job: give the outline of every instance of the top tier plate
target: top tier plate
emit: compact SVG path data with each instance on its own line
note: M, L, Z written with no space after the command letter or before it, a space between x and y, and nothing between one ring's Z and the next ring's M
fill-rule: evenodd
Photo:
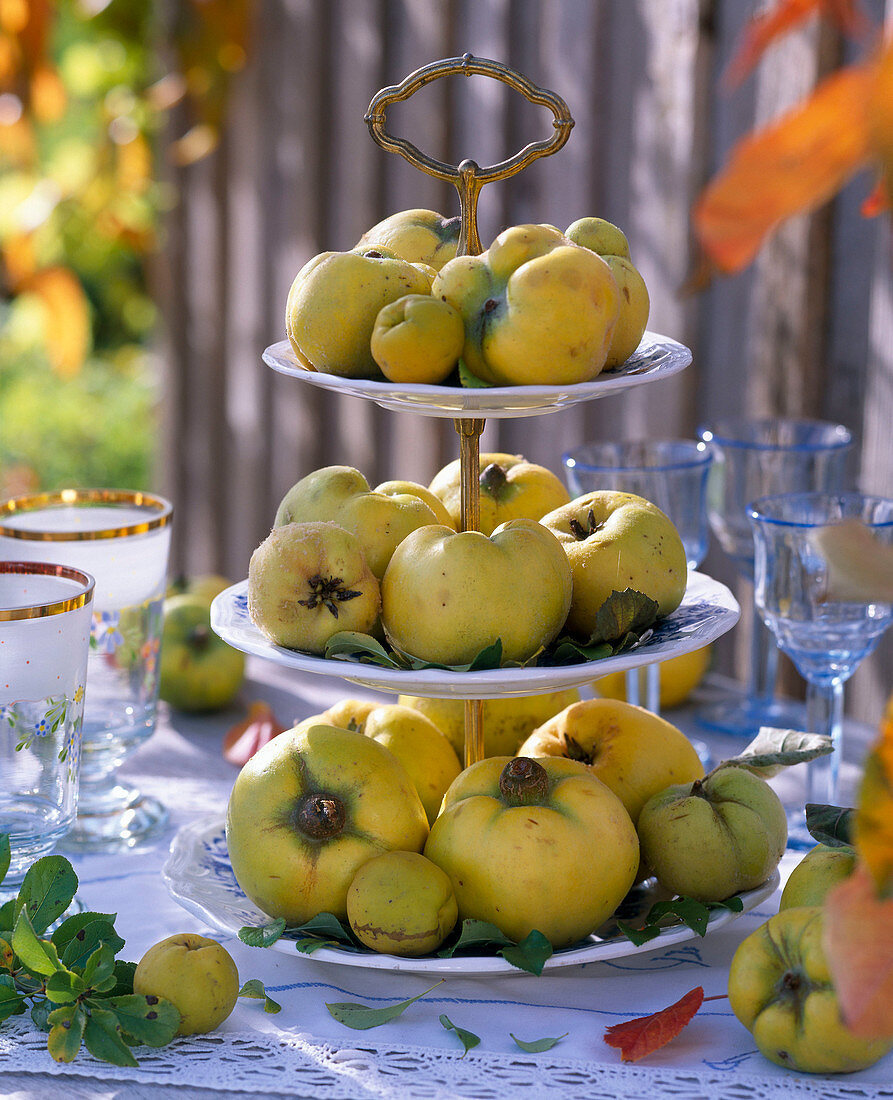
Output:
M591 382L562 386L533 386L466 388L437 385L414 385L346 378L304 369L298 362L288 341L280 341L264 350L263 361L275 370L321 388L373 401L381 407L400 412L408 411L430 416L455 419L514 418L545 414L583 402L615 394L649 381L670 377L688 366L693 357L685 345L664 336L646 331L636 352L619 368L604 372Z

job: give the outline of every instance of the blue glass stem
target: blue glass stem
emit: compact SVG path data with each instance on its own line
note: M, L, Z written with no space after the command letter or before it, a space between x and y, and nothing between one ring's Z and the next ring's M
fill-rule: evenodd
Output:
M837 679L820 682L807 682L807 723L809 732L830 735L834 751L809 763L807 773L807 787L806 802L836 805L839 795L839 775L843 744L843 682Z
M626 701L632 705L639 705L655 714L660 714L660 692L659 663L653 663L642 668L628 669L625 675L626 693Z
M632 705L640 705L640 692L639 671L638 667L626 670L625 679L626 701Z
M773 635L764 623L754 601L753 608L749 678L747 689L748 701L769 704L774 699L778 665L778 649Z

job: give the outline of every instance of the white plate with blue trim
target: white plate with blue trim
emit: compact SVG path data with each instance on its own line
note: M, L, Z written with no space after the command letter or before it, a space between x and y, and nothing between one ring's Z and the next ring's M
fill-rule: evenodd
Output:
M619 655L571 665L534 666L465 672L436 669L403 670L353 660L325 659L275 645L250 621L247 605L247 579L226 589L214 599L211 609L211 628L232 647L294 671L336 677L376 690L430 697L471 699L541 694L586 685L596 678L660 661L702 648L730 630L739 619L739 604L725 585L703 574L691 570L684 599L676 611L657 622L645 641Z
M242 892L235 878L227 851L223 820L216 816L199 819L181 829L175 836L163 873L170 895L185 909L221 933L236 937L241 927L261 925L270 921ZM347 966L441 976L470 977L494 975L507 976L527 973L497 955L411 958L321 946L308 956L301 955L295 948L293 939L286 933L268 949L294 956ZM662 928L658 936L639 948L619 931L603 939L593 935L588 942L557 951L545 962L544 971L644 954L698 938L697 933L685 925ZM741 914L725 909L712 910L708 926L708 934L727 925L771 896L780 884L777 869L768 880L756 889L740 894L743 906Z

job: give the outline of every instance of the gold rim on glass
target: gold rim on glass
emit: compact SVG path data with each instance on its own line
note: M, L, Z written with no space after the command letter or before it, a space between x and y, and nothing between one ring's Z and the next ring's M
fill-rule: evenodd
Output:
M59 491L31 494L8 499L0 504L0 535L33 541L64 542L117 538L141 534L163 527L170 523L173 509L171 503L161 497L134 490L82 489L64 489ZM147 519L121 526L94 530L58 531L32 530L16 526L9 526L3 521L38 510L61 505L98 505L123 503L152 510L156 513Z
M92 576L80 570L65 566L46 563L0 561L0 574L16 574L54 576L83 584L83 590L76 595L63 600L23 607L0 609L0 622L5 622L46 617L67 612L81 608L92 601L95 582Z

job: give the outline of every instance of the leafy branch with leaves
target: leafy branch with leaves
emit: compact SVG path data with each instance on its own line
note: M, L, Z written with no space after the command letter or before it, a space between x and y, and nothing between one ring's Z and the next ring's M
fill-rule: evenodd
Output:
M134 993L133 982L137 964L115 958L126 943L115 930L116 915L82 910L70 914L79 882L69 860L55 854L36 860L28 869L17 894L0 906L0 1023L30 1011L31 1020L40 1031L47 1033L48 1051L56 1062L71 1063L84 1046L94 1058L120 1066L138 1066L131 1047L164 1047L176 1037L182 1016L173 1002L154 995ZM263 1000L266 1013L280 1012L280 1006L268 996L261 981L251 978L239 989L239 997ZM0 833L0 883L5 879L11 860L10 836Z
M79 881L70 863L62 856L49 856L37 860L26 873L18 894L0 907L0 1022L29 1011L33 1024L48 1035L48 1051L57 1062L73 1062L83 1045L97 1059L121 1066L137 1066L131 1047L142 1045L159 1048L172 1040L181 1021L177 1007L161 998L133 993L133 975L137 964L115 959L125 942L113 927L116 915L86 911L64 916L73 901ZM4 878L10 863L9 837L0 834L0 867Z

